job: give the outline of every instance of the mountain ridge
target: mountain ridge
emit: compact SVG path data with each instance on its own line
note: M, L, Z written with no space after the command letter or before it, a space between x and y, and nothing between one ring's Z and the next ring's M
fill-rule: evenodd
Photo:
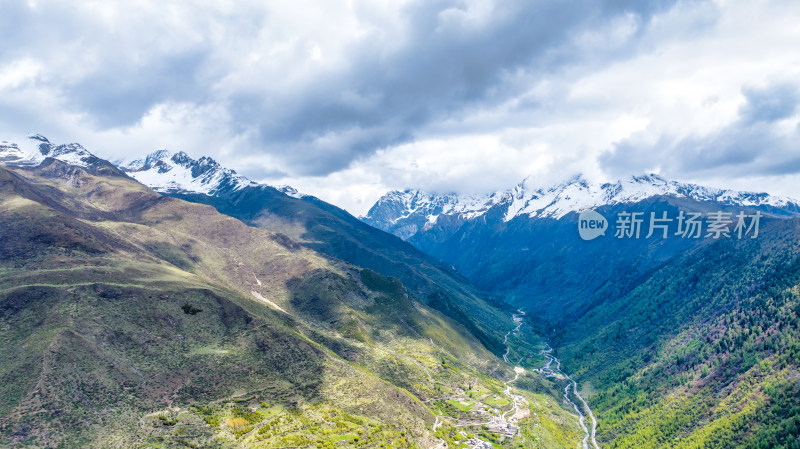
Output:
M128 162L112 163L96 156L78 143L54 144L46 137L40 134L32 134L16 141L0 141L0 163L15 166L36 166L49 157L80 167L87 168L100 162L113 166L145 185L160 193L178 192L195 193L210 195L225 191L235 191L248 186L265 186L274 188L287 195L299 198L305 195L290 186L274 186L253 181L231 169L224 167L211 157L205 156L195 159L183 151L174 152L164 149L157 150Z
M174 153L162 149L151 153L144 157L120 166L129 176L159 192L177 191L181 190L212 195L221 190L237 190L254 183L245 177L237 174L234 170L224 168L212 158L204 156L199 159L193 159L186 153L182 151Z
M289 196L299 198L306 196L290 186L275 186L253 181L231 169L224 167L211 157L205 156L195 159L182 151L175 153L162 149L151 153L146 156L127 163L122 163L117 166L136 180L162 193L180 192L189 193L198 193L212 196L220 193L235 191L248 187L264 186L273 188Z
M153 190L75 146L54 153L49 145L41 156L0 161L0 337L0 442L3 447L402 447L421 449L439 444L455 448L456 425L476 414L451 405L467 399L505 424L511 403L497 399L512 396L506 383L515 373L465 326L430 305L458 306L463 297L454 287L442 284L433 300L397 279L315 250L281 233L248 224L199 201L191 202ZM544 421L549 429L539 433L563 447L573 447L578 435L578 423L552 397L525 390L513 403L541 404L509 429L518 443ZM326 204L331 214L325 215L309 203L263 186L235 191L233 195L260 193L273 195L274 214L310 217L307 240L330 236L329 250L360 240L341 228L343 211ZM352 226L373 231L373 247L388 240L400 254L423 266L416 267L374 252L404 268L420 270L404 278L438 285L425 276L442 274L405 242L350 217ZM514 325L504 310L487 310L493 319L484 325L503 332ZM478 427L484 440L499 440L500 428L487 433ZM518 379L538 386L539 378L526 374ZM6 144L4 154L18 156L20 149ZM63 161L80 152L80 166ZM266 196L252 196L257 203Z
M490 291L525 310L530 325L544 334L598 417L598 441L617 447L770 447L794 449L797 441L800 349L796 324L800 308L799 220L793 204L765 194L742 194L697 186L690 191L652 175L596 186L579 177L556 190L540 215L526 213L546 201L523 188L500 207L502 194L484 212L478 195L461 212L483 212L469 219L440 213L429 229L406 242L312 196L293 197L267 185L253 183L209 158L191 159L184 153L154 152L123 171L77 144L55 145L37 134L22 146L0 143L0 270L5 278L0 288L0 360L0 435L13 447L107 447L111 439L151 447L199 447L225 440L223 447L374 447L400 440L408 447L458 447L460 425L478 416L461 408L476 404L506 421L496 402L504 396L532 407L512 440L503 442L495 425L474 428L480 438L506 448L543 439L545 447L574 447L580 432L554 400L566 390L540 375L550 367L518 371L509 382L510 367L499 362L496 336L521 342L502 356L528 369L542 365L541 351L548 348L536 334L507 329L509 307L488 308L483 293ZM585 243L577 235L578 214L563 208L598 200L617 201L596 206L600 214L698 211L768 210L759 239L606 238ZM431 257L413 248L426 234L445 234ZM160 195L130 175L151 173L164 191ZM463 279L440 260L449 260L473 281ZM510 382L528 390L511 395ZM193 192L177 182L191 178Z
M550 187L540 188L530 186L529 177L512 188L485 195L438 194L411 189L389 192L379 199L361 219L370 224L407 240L417 233L431 228L441 217L448 217L452 221L464 222L491 214L495 221L500 214L502 222L508 222L518 217L562 219L568 213L594 208L625 203L633 203L657 196L672 196L700 201L713 201L724 205L762 208L773 213L796 215L800 214L800 200L763 193L706 187L696 184L671 181L657 174L649 174L638 176L631 176L612 182L591 182L581 175Z
M128 177L160 193L192 202L210 205L222 213L239 219L252 226L265 228L282 235L293 244L300 244L327 255L401 280L435 308L469 328L487 348L496 353L503 350L501 342L505 327L513 326L508 316L511 310L497 298L488 298L449 266L422 252L392 235L368 225L347 212L310 195L305 195L288 186L275 186L254 182L206 156L196 159L183 152L173 153L167 150L158 150L133 161L112 166L120 175ZM23 166L31 166L47 158L42 154L37 155L30 147L48 139L38 134L29 136L22 146L3 142L0 147L0 163ZM88 157L110 164L94 156L77 143L59 147L79 150ZM68 151L54 155L68 163L76 158ZM504 324L498 326L485 326L488 321ZM21 148L28 151L26 157L20 157ZM16 159L3 161L4 156Z
M113 164L104 159L98 157L78 143L61 144L57 145L52 143L45 137L39 134L32 134L21 140L21 143L5 141L0 141L0 164L15 167L32 167L40 164L49 158L58 160L71 165L94 171L115 172L120 175L120 170Z

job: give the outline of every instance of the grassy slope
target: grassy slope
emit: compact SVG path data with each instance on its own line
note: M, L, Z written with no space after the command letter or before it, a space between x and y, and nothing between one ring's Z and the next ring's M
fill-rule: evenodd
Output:
M321 256L283 236L247 226L208 207L161 196L122 176L96 176L52 162L35 171L0 169L0 361L0 438L7 447L174 447L217 445L221 447L262 447L335 445L414 447L431 443L432 409L423 401L436 399L437 392L470 382L488 390L502 385L492 377L510 377L508 370L463 327L422 303L398 281ZM542 406L548 400L539 395L537 418L547 424L543 439L570 443L574 426L568 414Z
M344 211L312 197L301 199L289 197L269 187L247 187L215 197L195 194L176 194L175 196L189 201L212 205L222 213L241 219L248 224L284 234L314 250L401 280L408 289L424 302L461 323L487 347L497 355L503 351L502 336L514 327L509 319L510 311L504 303L491 300L450 267L419 251L409 244L394 236L367 225Z

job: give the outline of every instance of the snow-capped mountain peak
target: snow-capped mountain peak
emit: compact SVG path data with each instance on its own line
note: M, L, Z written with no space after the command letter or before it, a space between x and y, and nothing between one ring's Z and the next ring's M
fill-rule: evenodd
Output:
M172 155L168 150L159 150L145 156L145 158L137 159L124 166L127 170L134 171L147 170L163 159L171 159Z
M746 192L706 187L694 184L671 181L655 173L624 178L614 182L593 182L579 175L559 184L544 188L532 187L533 179L527 178L512 188L485 195L434 194L416 190L392 191L381 197L362 219L368 223L407 239L417 232L432 227L443 215L460 222L481 217L491 210L501 214L502 220L508 222L519 216L537 217L559 219L570 213L607 205L637 202L655 196L672 196L704 201L712 201L732 206L786 208L800 212L800 202L792 199L762 193Z
M45 137L39 134L34 134L15 142L0 141L0 163L11 165L30 166L37 165L49 157L62 161L71 165L88 167L100 160L78 143L73 143L58 145L53 144Z
M248 186L267 186L250 180L231 169L225 168L212 158L205 155L196 160L183 151L173 153L164 149L152 152L144 157L125 163L112 164L95 156L78 143L56 145L40 134L34 134L13 141L0 141L0 165L31 167L39 165L49 157L71 165L85 168L121 170L131 177L153 189L164 193L175 192L214 195L224 192L236 191ZM300 198L307 196L288 186L279 186L274 188L289 196Z
M36 159L37 154L28 152L20 148L16 143L5 141L0 141L0 163L5 164L23 165L34 164Z
M265 186L250 180L231 169L225 168L212 158L204 155L198 159L193 158L183 151L173 153L167 150L158 150L146 156L121 165L119 167L131 177L157 191L165 193L197 193L214 196L224 192L236 191L249 186ZM290 186L274 186L274 188L289 196L300 198L306 196Z
M173 192L177 191L213 195L224 190L236 191L247 186L258 184L232 170L223 167L212 158L204 156L198 159L194 159L182 151L173 154L167 150L157 150L143 158L137 159L121 167L128 175L157 191L166 192Z

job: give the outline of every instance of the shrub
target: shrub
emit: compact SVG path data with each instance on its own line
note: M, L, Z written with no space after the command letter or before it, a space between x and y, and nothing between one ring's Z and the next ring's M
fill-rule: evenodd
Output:
M236 418L231 418L226 421L226 425L229 427L236 429L244 427L249 425L250 424L246 419L239 417L234 417Z
M190 303L186 302L182 307L182 309L186 315L187 314L194 315L198 313L202 312L202 309L197 308L190 304Z

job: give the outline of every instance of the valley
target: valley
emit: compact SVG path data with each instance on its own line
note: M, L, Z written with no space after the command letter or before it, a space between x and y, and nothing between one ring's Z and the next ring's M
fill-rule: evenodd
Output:
M591 409L585 399L579 394L577 384L572 378L561 371L561 363L556 357L552 355L553 349L548 345L547 349L541 351L542 356L547 357L547 362L545 366L536 371L547 377L553 377L568 381L564 387L564 399L572 406L579 417L579 422L581 427L585 433L582 443L584 449L589 449L589 441L595 449L599 449L596 439L596 435L597 421ZM585 413L588 414L591 420L591 430L587 426ZM581 404L580 406L570 398L570 390ZM550 367L555 363L555 369Z
M574 447L580 436L577 418L546 388L537 389L537 377L505 363L502 356L536 356L527 343L511 348L518 338L539 342L507 308L498 308L469 283L397 239L361 224L354 228L373 243L340 253L352 260L375 258L370 265L386 273L398 273L404 281L314 250L302 234L295 238L263 226L249 226L210 207L158 194L77 145L56 147L40 136L33 140L46 152L57 152L69 162L53 157L7 160L0 170L0 357L0 436L4 447L278 448L299 447L427 448L446 444L448 448L468 448L472 443L504 447ZM323 216L349 242L356 242L347 230L360 222L277 193L284 204Z
M563 379L561 395L581 417L582 447L653 448L795 448L800 434L800 412L789 403L800 401L798 337L795 324L800 315L798 243L800 237L797 201L754 192L735 192L670 181L652 174L596 186L577 178L551 188L533 189L523 184L509 191L485 196L435 195L417 191L392 192L381 199L364 219L393 232L426 251L449 262L479 286L500 294L516 307L524 307L532 325L552 346L543 346L541 356L550 359L542 372L553 379ZM606 236L590 241L581 240L577 231L579 207L590 207L606 218L632 212L643 216L676 215L686 210L705 218L714 214L761 213L764 217L757 238L714 238L682 239L675 223L667 224L665 236L624 239L614 236L612 217Z
M800 0L522 0L170 1L0 0L0 434L0 449L800 449Z
M796 203L767 195L718 191L644 176L615 186L567 185L548 191L514 193L521 214L509 217L512 202L463 201L455 197L416 204L385 201L371 219L403 221L424 213L433 217L420 229L408 221L406 241L375 228L314 197L255 183L207 158L157 152L126 168L98 158L77 144L56 145L39 135L29 138L39 151L34 155L6 142L0 149L0 344L0 436L7 447L405 448L710 448L747 447L797 449L800 347L796 324L800 311L800 227ZM575 232L576 214L564 201L609 198L619 202L597 206L606 217L626 210L647 213L744 209L765 214L758 239L646 239L581 241ZM555 203L528 214L545 196Z
M519 421L530 417L527 400L522 396L513 393L511 384L517 381L520 375L526 372L524 368L514 366L514 378L504 383L502 392L507 399L506 404L510 409L504 410L499 405L496 394L491 402L482 396L476 401L474 395L465 396L443 396L435 399L439 401L443 401L470 407L471 416L467 418L462 418L440 414L436 416L436 421L433 427L434 432L444 424L459 430L459 434L466 438L465 447L457 440L452 441L455 446L448 446L446 440L440 439L438 447L463 447L474 449L493 448L492 443L472 435L482 430L501 436L502 440L507 438L513 441L520 433L520 428L516 425ZM510 350L508 338L519 330L523 324L521 316L523 312L519 310L520 314L513 314L512 319L519 325L504 336L503 342L506 346L506 351L503 355L504 362L509 363L507 357ZM524 437L520 444L524 444Z
M585 399L578 393L577 384L572 378L561 371L561 362L552 354L553 350L548 345L539 353L546 361L543 367L528 369L518 366L514 366L514 377L504 383L503 393L507 399L506 408L487 406L486 401L482 402L462 395L440 397L436 400L457 402L462 405L471 405L477 412L466 418L443 415L437 415L433 428L434 432L445 424L460 430L461 435L468 438L465 445L461 445L457 440L449 446L441 439L437 447L461 447L473 449L494 448L490 442L477 437L469 438L482 429L515 441L520 433L520 421L528 419L538 419L535 415L531 417L528 401L520 391L515 392L512 385L522 376L541 376L545 378L553 378L558 382L566 382L563 388L563 399L576 413L578 422L584 434L580 443L584 449L594 448L600 449L596 439L597 420ZM511 349L509 339L519 332L524 323L525 312L518 309L518 313L511 315L514 322L518 323L517 327L505 335L504 339L507 349L503 356L505 362L509 364L508 356ZM533 432L534 439L530 443L541 443L541 434ZM527 448L525 437L518 440L522 446ZM587 414L591 421L591 428L587 427L586 422ZM570 398L570 393L582 404L579 405ZM536 444L529 447L542 447Z

